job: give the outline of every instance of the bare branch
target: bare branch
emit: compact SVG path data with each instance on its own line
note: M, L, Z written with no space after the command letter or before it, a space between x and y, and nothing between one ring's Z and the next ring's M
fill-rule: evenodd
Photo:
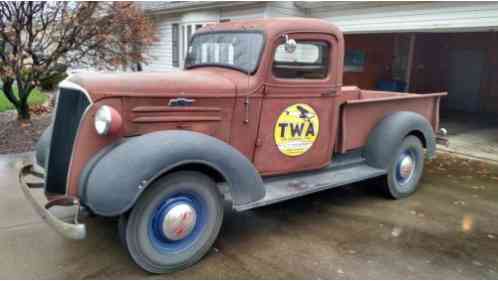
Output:
M29 1L8 2L0 1L0 79L11 83L15 82L19 92L19 100L10 92L6 94L19 109L24 107L30 92L36 83L72 65L86 65L109 69L110 68L126 67L132 63L145 62L147 57L143 52L154 40L152 25L133 2L69 2L55 1L51 2L39 1Z

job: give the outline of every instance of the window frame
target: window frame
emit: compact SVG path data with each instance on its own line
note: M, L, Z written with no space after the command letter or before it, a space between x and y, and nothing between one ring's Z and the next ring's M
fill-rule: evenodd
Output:
M253 75L257 73L260 68L261 61L266 50L267 41L267 37L265 32L261 30L255 29L253 30L225 30L207 31L199 33L195 33L191 38L189 42L189 47L191 44L195 37L201 35L205 34L228 33L256 33L262 35L262 44L256 63L255 69L249 72L243 69L227 64L218 64L206 63L194 65L187 68L185 65L186 57L184 59L184 69L191 69L201 67L223 67L239 71L246 74Z
M299 77L293 78L280 77L275 75L274 68L275 62L276 64L275 57L276 53L279 46L286 43L283 39L277 40L270 58L271 60L271 65L269 68L270 75L274 81L286 81L288 82L293 81L309 83L316 82L322 82L331 80L331 73L333 72L334 64L332 60L334 56L334 44L330 41L323 38L313 38L297 36L296 38L292 37L290 38L296 40L296 43L302 42L306 42L317 43L325 45L326 49L327 57L327 62L325 63L327 70L327 72L323 78L311 79L313 78L303 78Z

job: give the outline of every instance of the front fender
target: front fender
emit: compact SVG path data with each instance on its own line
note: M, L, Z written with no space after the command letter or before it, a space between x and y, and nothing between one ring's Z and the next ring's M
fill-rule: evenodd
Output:
M171 130L152 133L128 139L122 143L105 148L91 160L87 164L80 179L80 197L82 202L96 214L106 216L114 216L122 214L131 208L137 199L150 183L163 174L179 166L192 163L206 165L220 173L225 179L230 189L230 194L235 205L244 204L258 200L264 197L265 191L261 177L248 159L233 147L213 137L196 132Z
M436 147L435 136L432 127L427 119L418 113L402 111L390 114L380 121L378 125L370 132L365 150L364 151L366 160L369 165L380 169L386 169L391 161L393 156L405 137L410 134L414 134L422 140L425 144L426 152L429 158L433 157Z
M37 143L35 148L36 154L36 161L39 166L45 169L46 169L46 163L51 141L53 128L53 125L49 125L51 126L47 127L41 136Z

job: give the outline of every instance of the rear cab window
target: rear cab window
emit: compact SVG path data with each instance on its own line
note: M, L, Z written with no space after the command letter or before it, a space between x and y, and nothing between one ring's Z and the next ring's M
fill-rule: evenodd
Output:
M324 79L327 77L329 69L329 58L330 48L328 43L320 41L297 41L296 49L291 53L286 52L285 47L285 43L280 44L276 49L272 69L273 75L278 78L291 79Z

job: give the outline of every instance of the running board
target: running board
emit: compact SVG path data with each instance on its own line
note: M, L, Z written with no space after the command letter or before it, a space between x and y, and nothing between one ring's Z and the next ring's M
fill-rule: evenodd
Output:
M265 197L260 200L246 204L233 206L238 211L243 211L272 204L313 193L332 188L337 187L372 178L386 174L385 170L374 168L365 164L361 164L337 168L332 165L326 168L316 171L289 175L264 178L266 193Z

